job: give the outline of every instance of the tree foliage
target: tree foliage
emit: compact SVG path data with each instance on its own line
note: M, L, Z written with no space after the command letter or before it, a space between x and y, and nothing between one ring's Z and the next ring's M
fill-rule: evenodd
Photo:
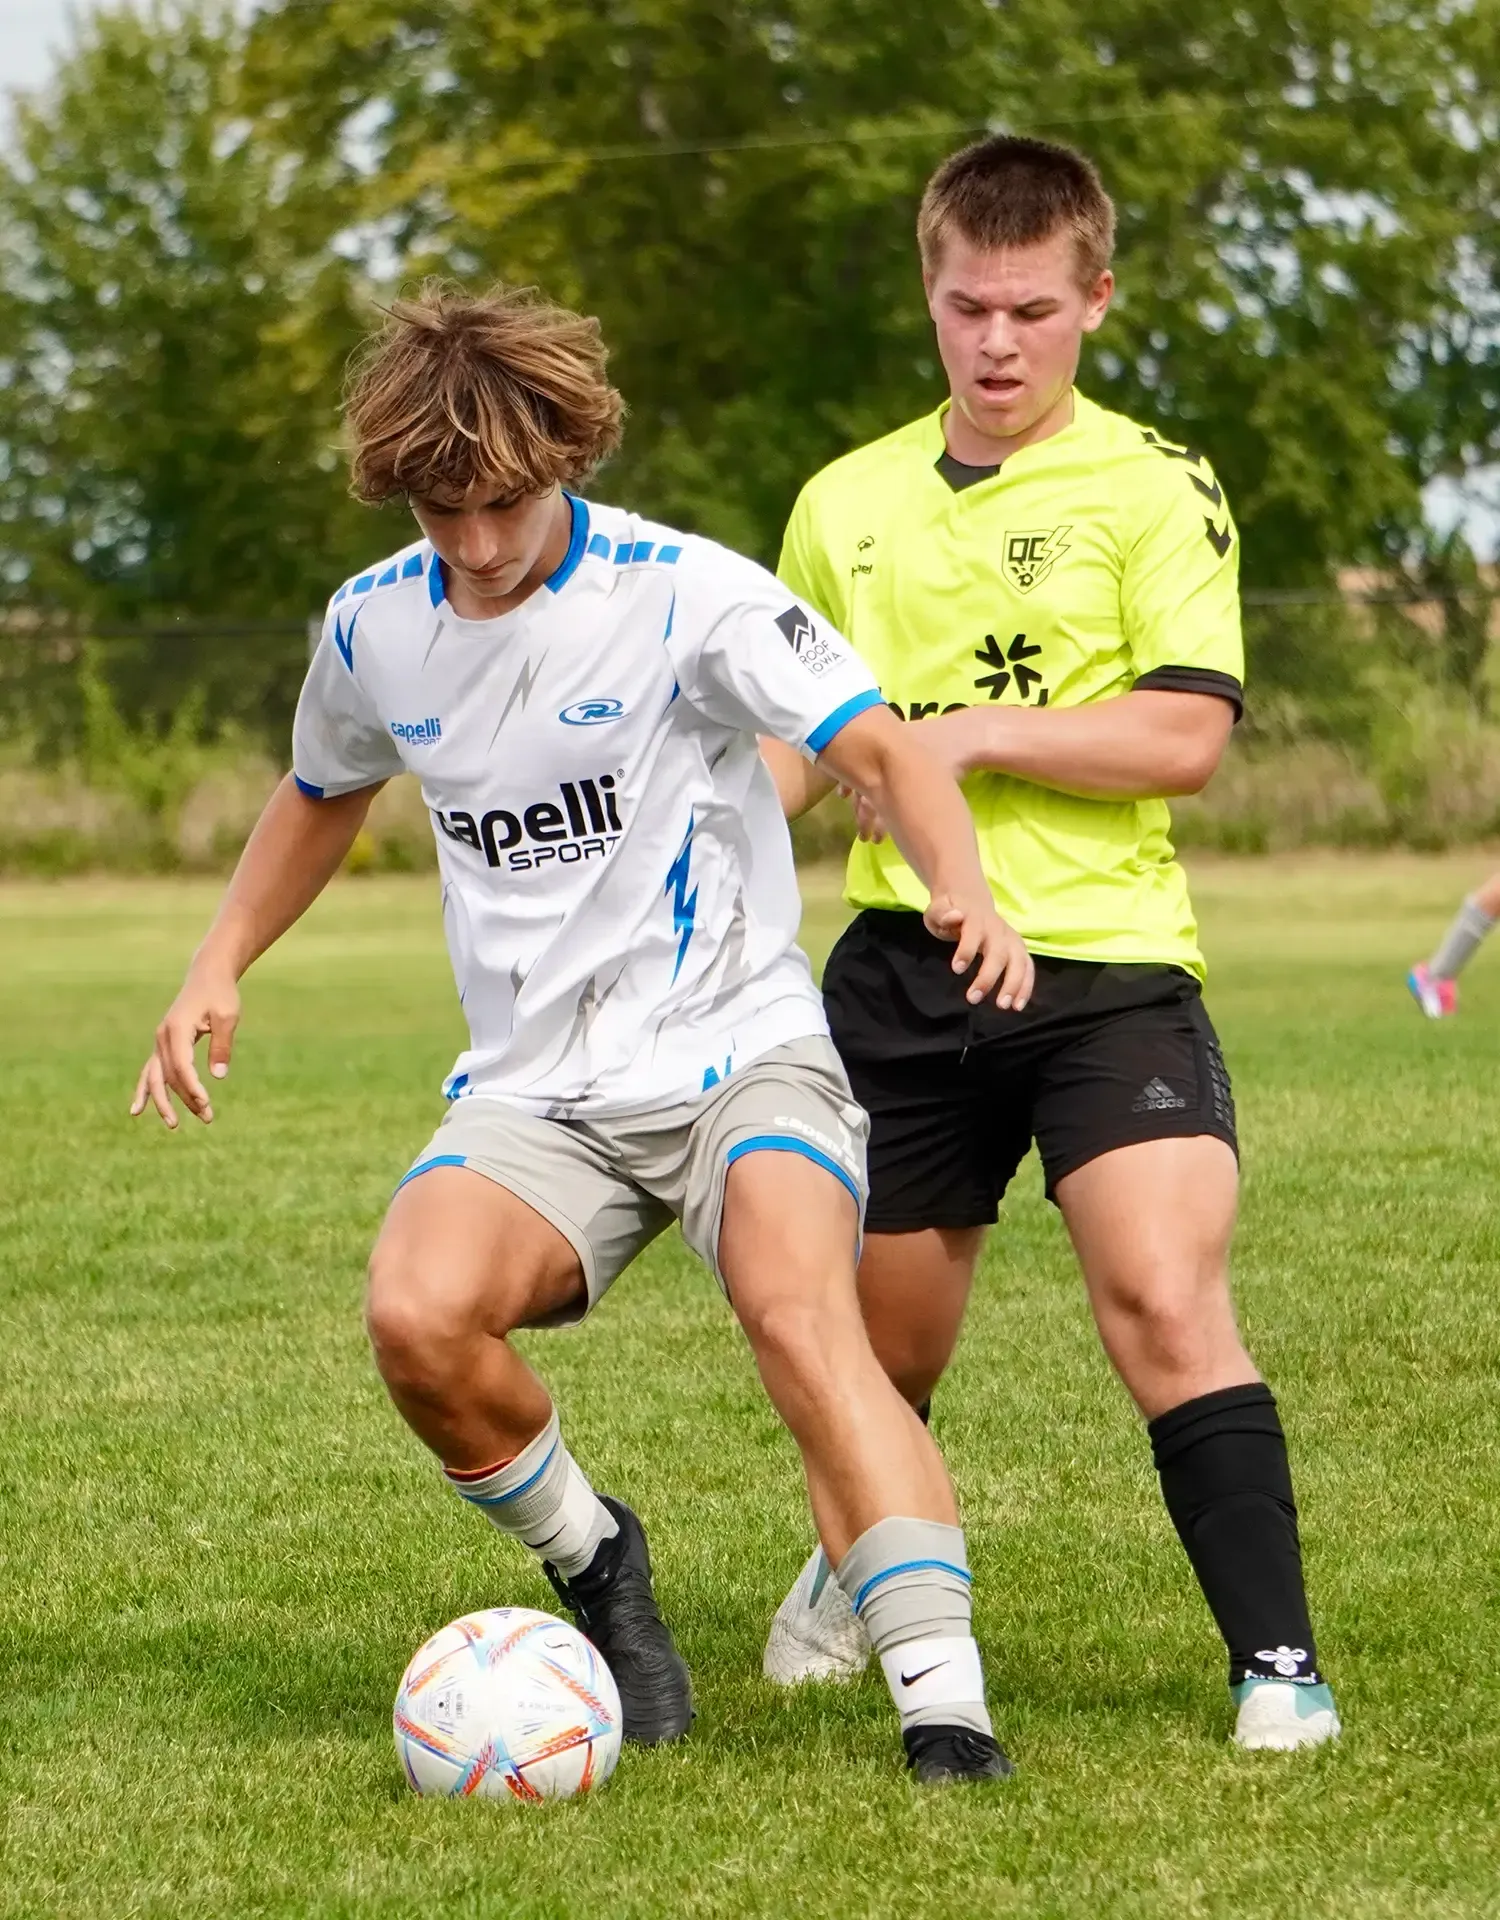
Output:
M300 165L259 138L238 102L242 41L229 14L183 9L142 18L127 10L93 18L47 94L19 108L13 152L0 176L0 580L12 600L106 618L305 615L325 594L329 566L362 537L357 510L345 500L336 448L339 362L358 332L347 263L328 251L331 207L298 190Z
M1414 557L1425 545L1422 486L1500 457L1500 0L1242 0L1189 15L1156 0L952 0L940 11L878 0L285 0L264 6L243 40L227 17L195 12L95 21L49 96L22 115L18 156L0 188L0 309L18 380L0 407L0 534L30 592L119 609L313 606L361 538L330 465L338 368L351 336L351 271L375 290L428 271L535 282L601 316L633 418L602 490L770 557L796 486L821 462L941 398L911 235L920 186L940 156L992 125L1074 141L1095 157L1120 207L1119 301L1084 365L1088 391L1211 453L1235 500L1251 584L1319 580L1339 561Z

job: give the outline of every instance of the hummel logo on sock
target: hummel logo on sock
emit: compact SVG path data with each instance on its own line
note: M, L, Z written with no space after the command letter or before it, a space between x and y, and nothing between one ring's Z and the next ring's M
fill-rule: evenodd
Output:
M1257 1650L1255 1658L1273 1667L1278 1676L1285 1678L1297 1677L1307 1657L1307 1649L1281 1644L1275 1648Z
M1142 1090L1132 1106L1132 1111L1136 1113L1185 1109L1188 1103L1185 1098L1179 1097L1161 1078L1153 1078Z

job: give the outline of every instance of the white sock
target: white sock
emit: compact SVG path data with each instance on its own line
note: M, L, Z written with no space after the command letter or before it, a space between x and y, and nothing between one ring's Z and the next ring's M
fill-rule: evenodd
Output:
M478 1472L445 1469L446 1476L464 1499L481 1509L498 1529L522 1542L567 1579L587 1568L601 1542L618 1534L618 1523L601 1502L561 1439L559 1418L555 1407L545 1428L514 1458Z
M958 1528L927 1520L892 1517L876 1523L855 1541L839 1564L836 1577L868 1631L904 1729L920 1725L953 1725L993 1733L985 1702L981 1662L971 1629L970 1583L963 1532Z

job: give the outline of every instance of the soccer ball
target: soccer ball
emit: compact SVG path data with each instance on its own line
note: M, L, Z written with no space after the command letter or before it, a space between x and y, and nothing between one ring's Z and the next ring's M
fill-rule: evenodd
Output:
M527 1803L574 1797L606 1782L617 1763L622 1739L622 1710L615 1682L600 1654L574 1628L544 1612L512 1607L475 1611L445 1626L419 1649L402 1676L393 1714L395 1743L409 1782L419 1794L452 1797L478 1796Z

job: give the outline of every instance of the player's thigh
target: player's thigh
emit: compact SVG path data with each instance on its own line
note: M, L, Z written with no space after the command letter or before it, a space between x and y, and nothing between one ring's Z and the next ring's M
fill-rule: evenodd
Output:
M597 1144L565 1125L525 1113L501 1101L475 1097L456 1104L398 1188L371 1262L372 1302L404 1301L411 1311L430 1309L500 1334L516 1326L557 1324L582 1318L635 1255L669 1222L669 1212L611 1165Z
M794 1153L761 1149L738 1159L727 1171L718 1244L718 1268L731 1305L754 1347L827 1348L829 1328L840 1323L848 1331L862 1326L854 1277L859 1218L858 1202L839 1179L819 1163Z
M1213 1135L1168 1136L1116 1148L1086 1163L1059 1181L1056 1197L1096 1306L1113 1303L1128 1311L1168 1313L1222 1292L1227 1286L1229 1248L1237 1207L1238 1165L1228 1143Z
M400 1187L388 1211L370 1260L367 1315L377 1345L384 1345L412 1320L462 1333L503 1334L565 1312L586 1299L583 1266L574 1247L556 1225L512 1191L468 1167L438 1164Z
M865 1197L865 1115L853 1100L839 1059L827 1040L816 1038L789 1043L741 1069L706 1101L695 1102L675 1182L685 1238L718 1278L748 1333L773 1309L779 1317L839 1314L858 1326L855 1263Z

